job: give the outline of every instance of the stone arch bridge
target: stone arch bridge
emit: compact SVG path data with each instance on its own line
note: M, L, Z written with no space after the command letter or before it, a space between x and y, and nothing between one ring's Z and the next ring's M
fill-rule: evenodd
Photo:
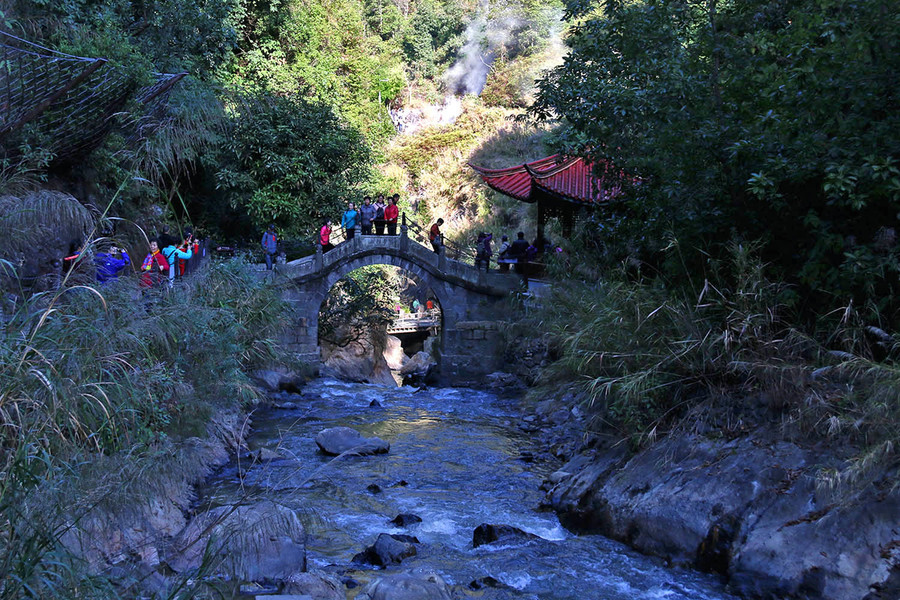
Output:
M303 361L312 365L321 364L318 334L318 315L323 302L336 282L358 268L370 265L392 265L402 269L432 291L441 311L440 337L437 374L442 383L460 385L476 383L485 375L498 369L499 322L504 318L504 298L521 286L521 278L511 273L485 272L437 253L408 238L405 226L397 236L358 235L324 254L317 248L317 254L277 266L275 277L285 299L292 307L292 320L281 341Z

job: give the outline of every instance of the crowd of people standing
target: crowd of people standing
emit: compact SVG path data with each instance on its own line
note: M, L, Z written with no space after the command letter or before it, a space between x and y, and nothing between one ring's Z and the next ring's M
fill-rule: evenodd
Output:
M349 202L340 219L340 229L345 240L353 240L358 230L361 235L396 236L399 216L399 194L395 194L386 201L384 194L378 194L374 202L369 195L364 196L362 204L358 206L353 201ZM512 264L518 274L525 274L526 265L534 261L542 248L549 245L548 240L536 240L533 244L526 241L524 232L519 231L515 241L510 242L507 235L503 234L496 261L500 272L509 272ZM475 267L489 270L493 255L493 234L489 232L480 232L475 243ZM334 222L327 216L323 221L316 240L324 253L336 247L333 242L335 234ZM264 235L261 243L266 256L266 268L270 270L277 245L277 238L272 224ZM445 221L439 217L429 228L428 239L434 252L440 254L444 245L444 240L441 228Z
M187 269L188 262L200 251L199 239L195 238L191 229L186 228L180 239L170 235L166 229L156 238L149 241L149 253L145 256L140 269L141 275L141 288L147 288L156 287L164 285L171 287L176 277L183 277Z
M358 226L362 235L386 235L393 236L397 235L397 227L399 216L399 194L394 194L386 204L384 194L379 194L373 204L371 196L365 196L361 205L357 208L354 202L349 202L348 207L342 215L340 223L345 239L349 240L354 238ZM331 218L325 218L319 232L318 242L324 253L333 248L332 239L334 232Z
M502 236L497 258L498 269L502 272L508 272L512 264L518 274L524 274L525 265L534 261L539 252L539 247L549 245L548 241L542 241L537 240L533 243L529 243L525 238L524 232L519 231L517 235L517 239L510 244L507 234ZM475 267L489 270L493 252L492 248L493 234L489 232L480 232L476 240L475 253Z

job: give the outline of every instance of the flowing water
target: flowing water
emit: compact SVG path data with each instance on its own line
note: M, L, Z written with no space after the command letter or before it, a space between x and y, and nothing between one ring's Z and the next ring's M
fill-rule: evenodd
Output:
M322 379L313 382L295 399L296 408L266 410L255 414L250 446L275 450L282 458L250 468L236 460L213 479L205 493L213 503L231 503L247 495L269 498L301 511L307 528L309 569L345 567L347 574L362 583L385 572L350 564L354 555L373 544L379 533L401 533L416 536L418 555L387 569L388 573L424 567L438 572L454 589L455 596L491 599L731 599L716 578L686 570L666 568L660 561L642 556L613 541L594 535L577 536L562 528L554 514L537 510L544 493L538 489L544 477L559 465L522 461L523 453L540 452L531 438L519 430L516 403L476 389L445 388L416 391L412 388L392 388ZM320 430L335 426L348 426L391 443L388 455L332 458L319 453L314 438ZM472 547L473 530L481 523L514 526L539 537ZM388 522L402 512L421 516L421 522L402 528ZM469 582L490 576L500 585L475 592L468 589ZM354 598L360 588L348 591L348 598ZM369 407L374 399L382 406Z

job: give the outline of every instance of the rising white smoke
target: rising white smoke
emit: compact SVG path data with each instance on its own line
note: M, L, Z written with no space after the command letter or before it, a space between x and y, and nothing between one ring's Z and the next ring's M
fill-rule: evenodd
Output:
M446 88L450 94L460 96L468 94L479 95L485 86L488 74L500 48L511 42L515 31L523 26L523 20L509 11L489 19L491 8L489 2L481 2L476 18L468 25L465 33L466 41L460 51L460 57L448 70L443 77Z
M492 0L497 3L502 3L502 9L491 5L491 0L482 0L475 17L466 28L464 44L460 50L458 59L442 76L446 95L441 103L409 109L400 119L403 124L397 128L401 133L409 134L429 126L453 124L463 111L462 97L468 94L480 95L484 88L492 65L504 47L508 50L517 43L516 36L521 34L528 22L519 15L520 10L515 1ZM551 47L564 48L561 39L562 20L559 14L555 19L559 23L551 32ZM553 66L562 60L562 50L548 53L555 56L547 66Z

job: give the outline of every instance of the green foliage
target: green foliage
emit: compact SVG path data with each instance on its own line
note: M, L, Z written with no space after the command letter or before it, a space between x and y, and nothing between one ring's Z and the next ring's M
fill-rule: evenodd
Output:
M316 101L327 104L357 129L364 133L370 142L385 139L393 130L383 105L395 97L407 83L397 42L368 32L361 2L354 0L292 0L284 3L255 3L248 6L248 16L241 31L241 51L229 68L231 82L240 86L255 86L277 95L293 95L301 88Z
M318 322L320 339L331 344L343 347L369 336L384 336L388 325L394 316L393 306L398 303L399 282L395 269L377 265L357 269L336 283L330 291L320 310Z
M63 51L81 56L103 56L135 73L187 71L201 77L212 72L232 53L237 41L235 28L243 13L240 0L201 0L189 3L178 0L105 0L101 2L90 0L34 0L27 2L15 1L17 17L39 32L39 36Z
M403 40L403 51L413 71L420 76L431 78L438 74L438 65L449 63L463 43L461 35L465 27L463 8L459 3L443 0L420 0L405 30Z
M765 240L764 255L789 281L800 284L810 310L853 299L859 304L872 303L896 319L897 246L877 243L890 234L900 206L900 174L898 170L897 113L886 108L897 104L895 82L900 66L898 15L881 0L842 2L827 0L737 2L709 0L703 2L607 1L598 16L593 2L574 0L568 3L568 15L575 24L568 41L572 49L564 64L544 78L532 114L541 120L561 116L566 126L559 134L558 146L570 151L607 159L643 180L630 196L629 218L643 221L642 231L628 231L627 220L605 220L600 233L602 243L624 238L636 256L650 259L669 230L686 246L709 250L727 238ZM702 261L699 252L688 259Z
M228 192L234 204L244 207L260 230L269 222L277 222L281 229L295 235L312 234L321 224L321 217L339 215L343 203L359 183L368 179L371 158L368 147L358 132L342 123L328 106L312 102L301 96L271 96L259 94L241 97L231 110L229 131L225 157L216 177L219 188Z

